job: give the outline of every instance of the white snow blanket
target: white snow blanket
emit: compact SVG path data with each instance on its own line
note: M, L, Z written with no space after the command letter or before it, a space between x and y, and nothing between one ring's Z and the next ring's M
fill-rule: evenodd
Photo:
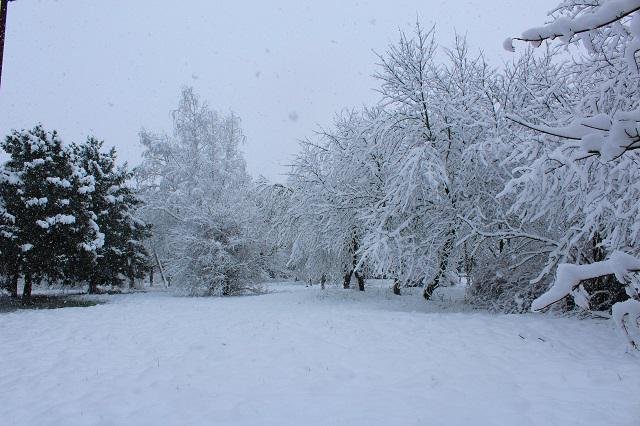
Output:
M368 288L366 293L333 288L324 293L317 287L281 284L272 286L273 293L260 296L225 298L182 298L159 294L137 294L110 298L110 303L94 307L0 313L0 424L13 425L409 425L637 425L640 418L640 358L626 349L611 322L554 317L547 315L498 315L441 308L438 302L425 303L418 295L393 296L387 287Z

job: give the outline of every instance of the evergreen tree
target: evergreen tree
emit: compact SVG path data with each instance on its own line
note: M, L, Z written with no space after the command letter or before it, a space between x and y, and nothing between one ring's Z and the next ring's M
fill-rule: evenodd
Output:
M126 166L116 167L116 152L114 147L107 153L102 152L103 142L91 137L83 144L73 146L74 158L79 167L87 171L94 181L94 190L90 199L90 210L95 212L96 222L104 238L104 245L97 249L95 260L79 254L78 259L69 275L73 279L88 282L90 293L96 293L98 285L121 284L125 275L132 284L134 279L144 277L149 268L149 258L142 241L149 236L149 227L134 217L135 211L140 202L133 190L128 184L131 178L131 173Z
M74 165L69 151L64 149L56 132L46 132L40 125L29 131L15 131L2 143L2 147L10 156L3 169L3 183L0 187L0 196L4 203L3 222L3 245L7 254L3 259L3 269L9 271L12 277L22 276L24 280L23 299L30 300L33 282L45 279L52 281L63 279L65 271L79 251L88 257L95 256L96 249L102 245L102 236L94 219L95 215L87 207L94 188L93 179L85 173L83 169Z
M4 200L0 197L0 275L4 287L10 292L12 297L17 297L17 286L19 277L18 266L19 253L15 244L14 244L16 232L15 223L15 217L6 210ZM10 174L3 168L0 172L0 188L3 188L15 179L15 175Z

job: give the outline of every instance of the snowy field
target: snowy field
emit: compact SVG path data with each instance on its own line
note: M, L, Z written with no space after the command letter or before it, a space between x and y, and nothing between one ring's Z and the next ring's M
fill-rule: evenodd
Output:
M229 298L184 298L155 293L110 296L108 303L94 307L0 313L0 423L6 425L105 425L126 424L163 425L638 425L640 421L640 357L625 352L622 339L608 322L534 315L507 316L443 308L439 302L425 303L414 295L395 297L385 288L370 288L364 293L331 289L327 291L290 284L276 284L267 295Z

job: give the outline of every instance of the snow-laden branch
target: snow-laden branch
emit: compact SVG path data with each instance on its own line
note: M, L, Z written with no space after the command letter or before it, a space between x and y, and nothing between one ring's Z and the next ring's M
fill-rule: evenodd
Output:
M603 0L594 4L585 4L576 0L567 0L554 10L552 21L544 26L528 29L519 37L507 39L504 44L505 50L514 51L513 40L528 42L537 48L543 41L558 39L561 44L567 45L581 41L588 54L574 64L572 71L587 79L596 76L597 85L583 93L577 110L572 113L574 118L568 125L561 127L538 126L514 116L508 117L513 121L536 131L566 139L579 141L579 148L589 155L598 154L606 161L619 158L623 154L640 148L640 110L634 92L640 71L637 57L640 47L640 0ZM574 90L580 90L579 84Z
M517 40L531 43L537 47L545 40L561 38L569 42L575 35L599 29L618 21L640 10L640 0L610 0L604 2L592 11L577 16L573 18L568 18L564 17L556 19L552 22L540 27L535 27L524 31L520 37L508 38L504 43L504 48L509 51L514 51L513 40Z
M598 154L605 160L616 159L626 152L640 148L640 108L630 111L619 111L611 116L604 114L586 118L580 117L574 120L569 125L561 127L554 127L532 124L515 115L506 115L509 120L535 131L560 138L579 141L579 147L584 154Z
M640 344L640 301L633 299L629 299L625 301L617 303L612 307L612 318L616 325L620 327L626 336L631 347L638 349Z
M631 298L623 302L616 303L612 309L612 317L618 326L622 328L632 347L637 348L640 342L637 337L633 337L629 329L631 327L636 332L640 332L640 303L638 299L638 288L632 285L630 274L636 272L640 272L640 259L623 252L618 251L613 253L608 260L581 265L569 264L560 264L557 269L555 282L549 290L533 301L531 308L534 312L542 310L570 295L578 305L585 309L589 310L589 295L581 284L582 281L614 274L618 281L627 286L627 292Z

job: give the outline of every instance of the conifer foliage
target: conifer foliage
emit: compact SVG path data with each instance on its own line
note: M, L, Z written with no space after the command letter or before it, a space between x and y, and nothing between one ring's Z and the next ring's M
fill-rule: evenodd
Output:
M95 259L86 258L80 263L75 263L77 269L71 276L80 277L89 284L89 293L96 292L98 285L121 285L125 276L132 283L134 279L144 277L149 267L149 257L142 241L150 235L150 227L135 217L135 213L140 201L129 184L134 174L125 165L116 167L116 152L114 147L106 153L102 151L103 142L91 137L83 144L73 146L76 162L94 178L94 187L89 208L96 216L96 222L104 238L104 244L97 249Z
M29 300L34 283L90 283L90 288L95 291L97 284L118 283L122 276L141 276L146 267L146 254L140 241L147 234L147 226L134 220L132 214L138 201L126 182L130 175L126 167L115 168L115 150L106 155L99 152L102 143L90 138L86 144L64 147L56 132L47 132L39 125L31 130L15 131L5 139L1 146L10 157L0 170L0 251L0 271L12 294L17 297L17 285L20 280L24 282L23 299ZM109 253L120 253L116 257Z

